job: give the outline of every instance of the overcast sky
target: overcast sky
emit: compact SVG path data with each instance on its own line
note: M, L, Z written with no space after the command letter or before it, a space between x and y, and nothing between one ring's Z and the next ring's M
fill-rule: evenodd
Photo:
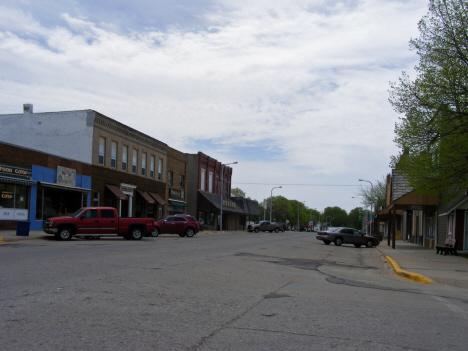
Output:
M0 0L0 114L21 113L23 103L32 103L36 112L92 109L154 137L183 152L194 153L200 151L225 163L240 162L233 166L233 187L239 187L250 197L259 201L270 196L273 187L283 186L272 193L305 202L305 206L323 211L326 206L338 206L348 211L362 205L359 199L353 199L360 187L371 185L358 181L361 177L374 183L390 172L390 156L399 153L394 143L394 126L399 117L388 102L389 82L398 80L404 70L412 76L419 57L407 45L410 39L418 36L417 23L427 12L428 0L134 0L40 0Z

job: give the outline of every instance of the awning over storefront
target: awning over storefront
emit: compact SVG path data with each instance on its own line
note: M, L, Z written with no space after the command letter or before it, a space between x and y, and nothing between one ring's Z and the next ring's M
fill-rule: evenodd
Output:
M220 205L221 200L220 196L211 193L200 191L199 190L199 194L200 194L214 206L217 210L221 210L221 203ZM244 211L233 201L229 199L223 199L223 211L228 212L240 213L244 214Z
M0 182L13 184L29 186L32 186L36 184L36 182L31 180L21 179L17 178L0 176Z
M127 200L128 198L120 189L119 187L112 185L110 185L106 184L106 187L114 194L117 199L123 200Z
M64 190L66 190L82 192L88 193L91 192L91 189L84 188L80 187L77 187L62 185L54 183L42 182L38 182L41 186L57 188Z
M169 204L173 206L180 207L187 207L187 204L183 202L180 201L168 200Z
M153 192L149 192L150 195L161 205L166 205L166 202L157 194Z
M141 190L137 190L138 193L145 199L147 203L152 204L156 203L155 202L155 200L146 192Z

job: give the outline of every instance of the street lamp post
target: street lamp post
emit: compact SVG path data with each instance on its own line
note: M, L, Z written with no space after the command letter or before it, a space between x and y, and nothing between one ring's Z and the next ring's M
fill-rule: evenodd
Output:
M279 187L275 187L271 189L270 205L270 223L272 220L272 195L273 189L278 188L282 188L282 186L277 186Z
M222 225L223 207L223 187L224 171L224 167L228 165L235 164L239 163L237 161L235 162L230 163L223 165L222 164L221 181L221 187L220 206L220 231L222 231Z
M359 179L359 181L367 182L371 184L371 199L370 203L372 219L370 221L370 235L372 235L373 225L373 205L372 201L374 193L373 188L373 183L370 181L362 179Z

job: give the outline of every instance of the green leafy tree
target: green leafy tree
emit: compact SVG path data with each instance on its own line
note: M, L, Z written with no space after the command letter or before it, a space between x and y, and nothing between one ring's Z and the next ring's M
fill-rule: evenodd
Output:
M348 222L347 226L360 230L362 229L363 218L365 218L364 209L361 207L356 207L349 212L348 217Z
M403 172L410 185L421 193L436 195L450 192L455 184L464 189L468 189L468 14L468 0L429 0L429 13L418 24L420 36L410 41L411 48L416 51L420 58L419 64L415 68L418 75L413 81L404 71L398 83L391 84L389 100L396 112L404 115L395 126L395 142L402 151L399 155L392 157L391 166Z
M329 207L325 208L323 217L325 222L326 221L330 226L330 222L333 227L336 227L347 226L348 222L348 216L347 212L343 209L339 208L341 207L333 206L335 207Z
M239 188L231 188L231 196L234 197L243 197L245 198L246 193Z

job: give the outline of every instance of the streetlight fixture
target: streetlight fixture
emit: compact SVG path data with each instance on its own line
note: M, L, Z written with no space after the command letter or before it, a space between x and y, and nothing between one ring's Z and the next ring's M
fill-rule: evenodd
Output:
M270 205L270 223L272 220L272 195L273 189L278 188L282 188L282 186L277 186L279 187L275 187L271 189Z
M299 217L299 206L301 203L305 203L305 201L302 201L298 202L298 232L300 228Z
M223 207L223 188L224 172L224 168L225 166L239 163L236 161L231 163L230 163L223 165L222 164L221 181L221 187L220 206L220 231L222 231L222 225Z
M373 207L372 198L374 194L373 187L373 183L370 181L362 179L359 179L359 181L363 182L367 182L371 184L371 199L370 204L372 217L370 221L370 235L372 235L373 223Z

